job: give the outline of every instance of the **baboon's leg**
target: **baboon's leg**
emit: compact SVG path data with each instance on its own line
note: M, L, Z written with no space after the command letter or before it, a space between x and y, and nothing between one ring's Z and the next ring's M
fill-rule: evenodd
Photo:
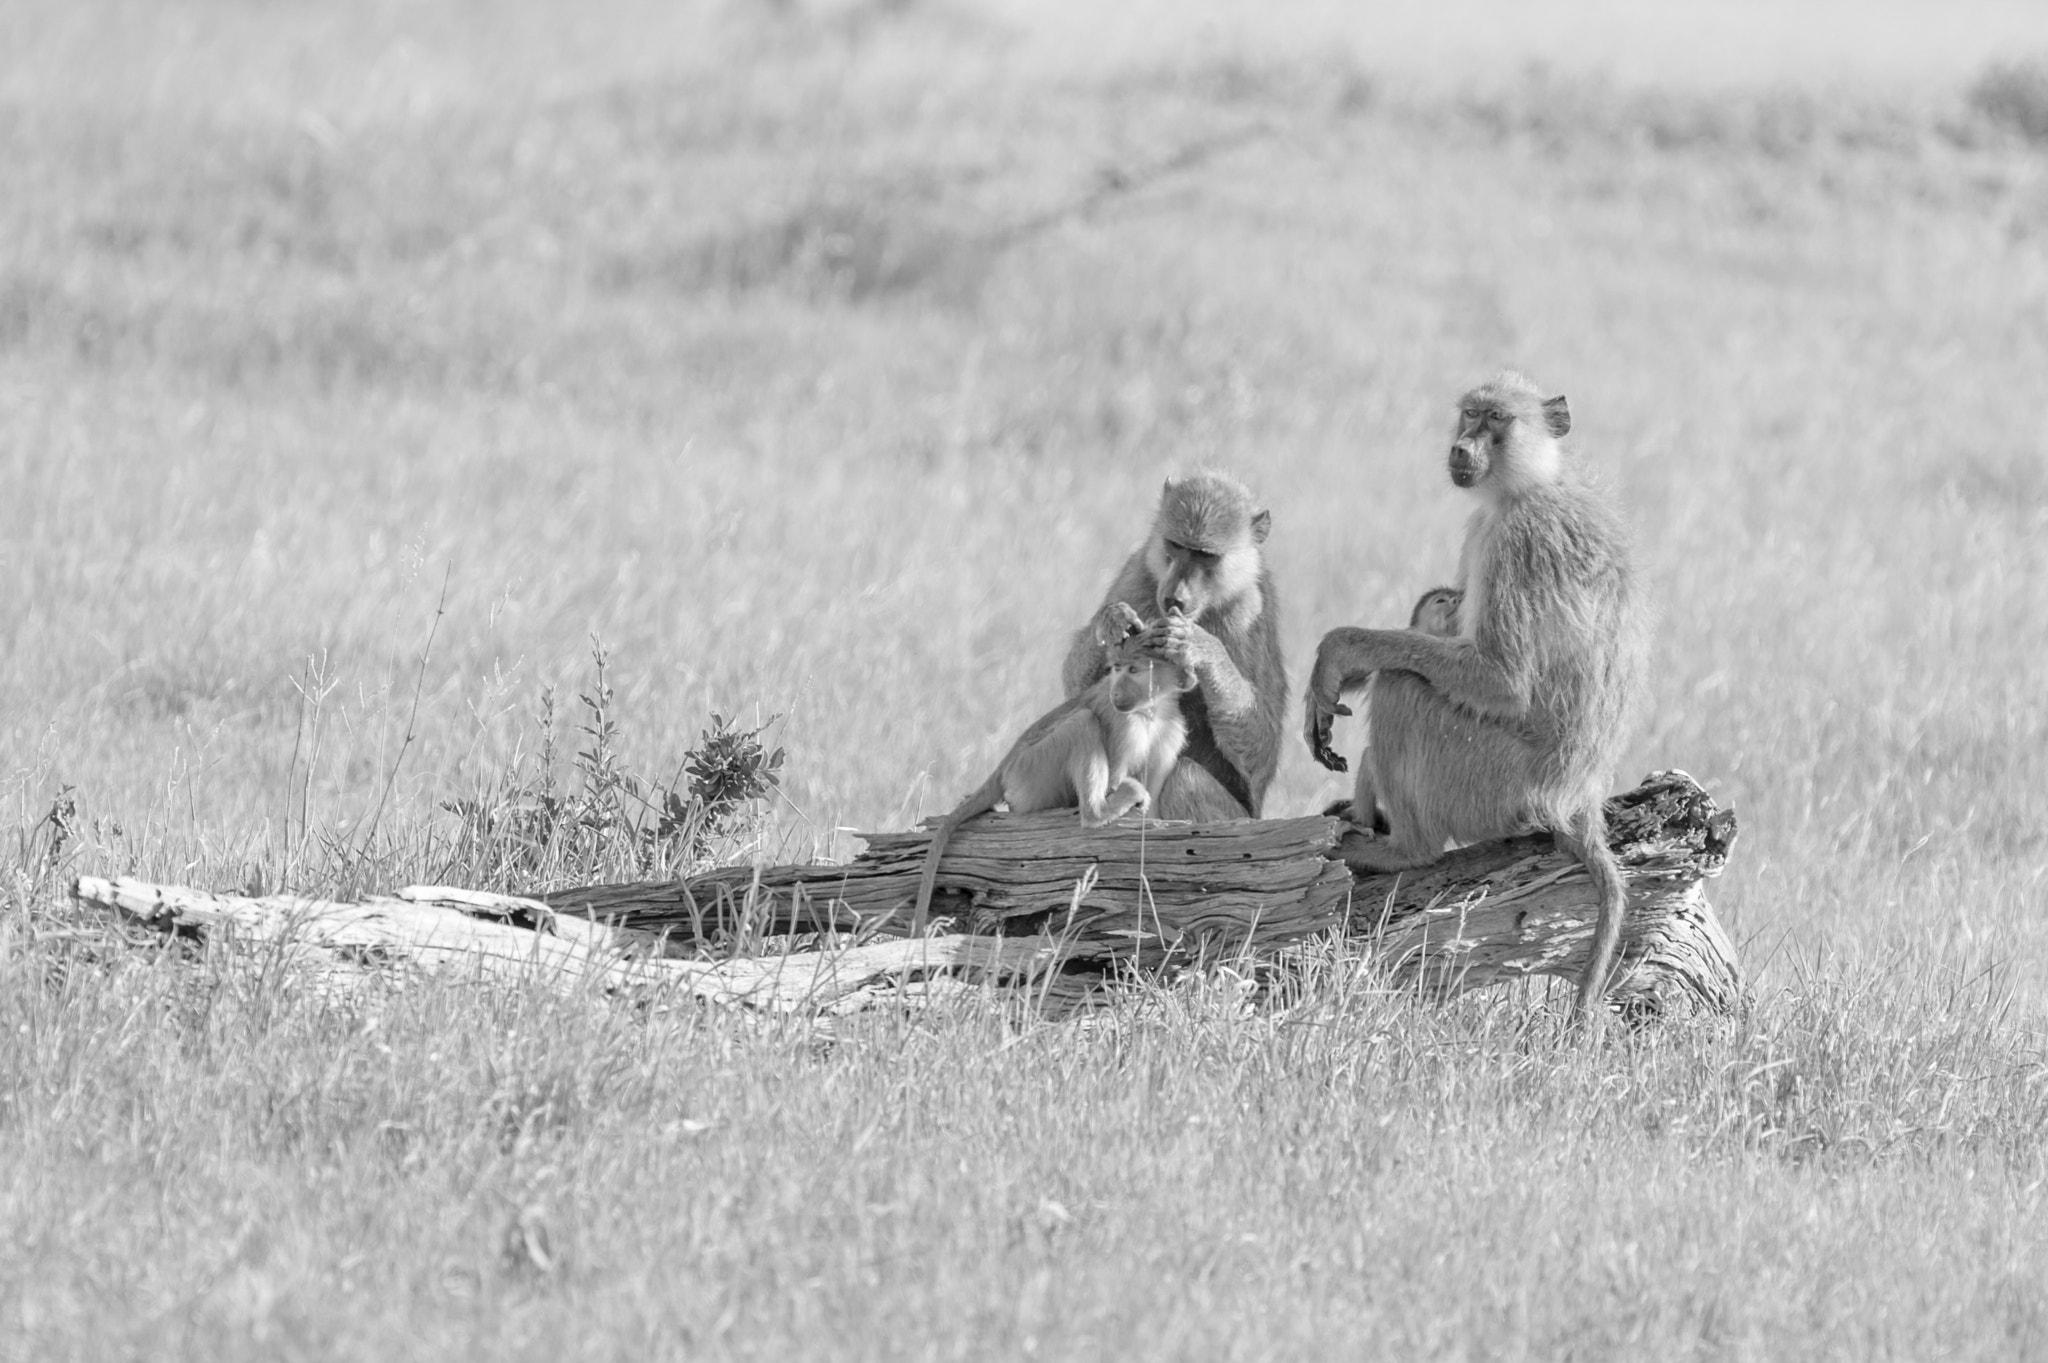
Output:
M1353 797L1349 804L1349 812L1345 817L1361 828L1368 828L1383 834L1390 831L1390 824L1382 809L1379 796L1373 749L1369 746L1360 751Z
M1114 816L1107 813L1106 800L1110 793L1110 764L1099 740L1090 734L1088 741L1077 741L1069 757L1068 772L1078 799L1081 823L1085 826L1100 826Z
M1084 812L1083 821L1087 826L1100 826L1113 822L1148 802L1149 794L1142 782L1131 776L1125 776L1109 794L1104 804L1100 817L1092 820Z
M1441 858L1447 841L1473 842L1522 830L1518 807L1528 787L1528 749L1510 732L1450 704L1417 674L1385 671L1375 676L1368 714L1368 742L1361 754L1351 818L1360 827L1385 828L1385 838L1345 840L1344 860L1360 871L1396 871L1430 864Z
M1354 872L1381 873L1411 869L1432 864L1444 856L1443 839L1431 839L1413 822L1403 827L1391 813L1388 818L1390 830L1386 835L1369 837L1346 836L1342 845L1342 859Z
M1333 801L1321 811L1324 816L1337 818L1353 824L1358 828L1384 835L1390 831L1386 816L1379 806L1375 792L1372 796L1362 797L1355 793L1353 798ZM1363 818L1357 813L1361 808L1369 812ZM1361 763L1369 759L1362 754Z
M1184 756L1169 772L1149 812L1154 818L1198 822L1214 822L1244 820L1250 813L1203 765Z

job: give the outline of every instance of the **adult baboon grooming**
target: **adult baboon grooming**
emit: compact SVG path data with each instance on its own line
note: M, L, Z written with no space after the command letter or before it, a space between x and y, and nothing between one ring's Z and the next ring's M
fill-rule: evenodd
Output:
M1529 379L1505 372L1463 396L1448 464L1452 482L1478 496L1460 554L1458 635L1443 639L1413 630L1336 629L1322 639L1306 696L1305 737L1318 762L1340 772L1347 765L1328 745L1343 693L1377 672L1363 765L1390 828L1386 838L1367 840L1350 859L1364 870L1400 870L1436 861L1449 841L1468 843L1544 828L1585 865L1601 897L1594 943L1576 995L1577 1018L1586 1021L1607 985L1625 906L1624 881L1605 840L1603 805L1644 673L1649 622L1634 583L1629 534L1607 497L1565 471L1560 443L1571 422L1564 397L1544 399Z
M1176 665L1156 659L1145 651L1146 631L1135 611L1104 611L1096 626L1097 638L1109 654L1108 672L1092 686L1064 701L1027 728L986 781L943 819L933 836L923 869L912 921L913 935L924 933L943 849L961 823L1006 803L1016 813L1078 806L1083 826L1099 827L1155 801L1181 754L1187 735L1179 698L1195 684L1193 678Z
M1151 622L1142 646L1186 670L1197 684L1180 703L1188 728L1187 749L1150 811L1157 817L1203 821L1258 817L1276 768L1288 687L1279 646L1278 600L1260 548L1270 531L1271 517L1236 478L1201 470L1165 483L1149 538L1122 566L1097 617L1125 606ZM1095 683L1109 664L1095 624L1078 631L1063 667L1064 689L1072 697Z

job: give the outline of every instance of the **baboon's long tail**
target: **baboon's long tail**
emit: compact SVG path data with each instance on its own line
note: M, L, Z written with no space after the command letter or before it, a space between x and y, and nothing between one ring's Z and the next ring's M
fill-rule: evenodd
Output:
M1573 819L1573 828L1562 839L1586 869L1599 896L1599 912L1589 960L1580 979L1574 1011L1574 1024L1582 1026L1591 1022L1606 993L1614 965L1626 904L1626 889L1620 866L1608 845L1602 805L1595 803L1590 811Z
M941 858L945 848L960 824L971 818L994 809L1002 799L1000 770L943 819L934 833L923 867L911 924L911 936L924 936L928 922L930 902L934 892Z

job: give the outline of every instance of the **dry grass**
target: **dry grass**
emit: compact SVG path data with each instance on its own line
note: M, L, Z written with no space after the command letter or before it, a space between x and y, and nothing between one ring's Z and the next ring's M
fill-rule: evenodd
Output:
M1662 39L1689 57L1653 85L1635 75L1656 35L1594 3L1492 21L1470 73L1445 71L1436 27L1305 10L1288 24L1118 19L949 5L642 7L574 26L541 5L476 8L17 5L0 26L0 805L16 828L0 947L0 1356L1137 1356L2026 1357L2048 1346L2042 1213L2048 872L2048 454L2034 400L2048 363L2048 166L2029 142L2025 7L1927 28L1914 5L1863 6L1858 48L1820 6L1752 30L1782 36L1766 80L1735 80L1722 27ZM1562 1051L1535 999L1425 1011L1322 959L1282 999L1248 1007L1226 973L1160 987L1090 1027L1041 1024L994 1004L957 1020L868 1022L830 1044L779 1023L435 986L350 1002L304 998L259 963L163 956L75 920L60 887L77 870L302 888L592 873L608 861L485 856L444 805L540 781L540 695L590 690L589 636L607 642L622 763L672 786L711 712L779 722L787 792L727 852L845 855L844 828L898 827L963 790L1052 692L1062 636L1091 606L1169 468L1232 465L1267 497L1295 671L1330 623L1391 618L1450 569L1460 510L1435 466L1449 396L1503 360L1571 393L1583 450L1631 506L1663 613L1654 716L1630 765L1683 765L1744 814L1746 837L1718 894L1762 983L1758 1015L1727 1032ZM1253 142L1079 212L1105 181L1249 128ZM1290 746L1273 805L1304 809L1335 787ZM1607 35L1608 49L1536 51L1559 33Z

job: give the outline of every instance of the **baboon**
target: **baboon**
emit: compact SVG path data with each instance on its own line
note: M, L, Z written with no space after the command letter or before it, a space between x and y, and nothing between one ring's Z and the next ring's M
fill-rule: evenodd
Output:
M1026 729L986 781L943 819L934 834L923 868L912 921L912 935L924 934L943 849L961 823L1004 804L1017 813L1078 806L1084 827L1105 825L1141 806L1154 805L1188 738L1180 698L1196 684L1190 673L1145 651L1146 629L1134 610L1103 612L1096 629L1109 658L1107 673L1083 692L1065 700Z
M1443 639L1412 630L1335 629L1321 641L1306 696L1305 737L1318 762L1340 772L1347 764L1329 746L1332 717L1345 711L1340 696L1377 672L1365 759L1389 832L1346 854L1361 869L1389 871L1429 864L1442 856L1447 842L1468 843L1546 828L1585 866L1601 897L1592 953L1579 982L1574 1020L1587 1022L1607 987L1625 905L1624 881L1606 842L1603 804L1643 681L1649 632L1647 611L1635 585L1630 536L1608 497L1566 469L1559 441L1571 427L1565 398L1545 398L1526 377L1506 371L1463 396L1447 466L1453 483L1478 497L1460 552L1457 636Z
M1449 586L1439 586L1426 591L1417 601L1411 612L1409 628L1442 638L1455 637L1459 631L1459 611L1463 598L1462 589Z
M1383 834L1389 831L1387 820L1377 801L1371 748L1362 751L1353 798L1333 803L1324 810L1325 815L1336 816ZM1464 595L1460 589L1441 585L1425 592L1413 606L1408 628L1438 637L1454 637L1458 632L1458 609ZM1403 703L1411 693L1383 685L1379 678L1367 678L1365 688L1367 712ZM1386 715L1384 723L1406 726L1411 720L1401 715Z
M1203 821L1257 818L1276 770L1288 687L1279 644L1279 602L1260 547L1270 532L1271 516L1238 480L1219 472L1199 471L1165 482L1148 540L1129 557L1110 586L1097 619L1123 606L1150 622L1142 647L1184 669L1197 684L1180 702L1188 730L1186 750L1151 809L1154 817ZM1063 667L1064 690L1072 697L1094 684L1108 666L1106 650L1093 623L1077 632Z

